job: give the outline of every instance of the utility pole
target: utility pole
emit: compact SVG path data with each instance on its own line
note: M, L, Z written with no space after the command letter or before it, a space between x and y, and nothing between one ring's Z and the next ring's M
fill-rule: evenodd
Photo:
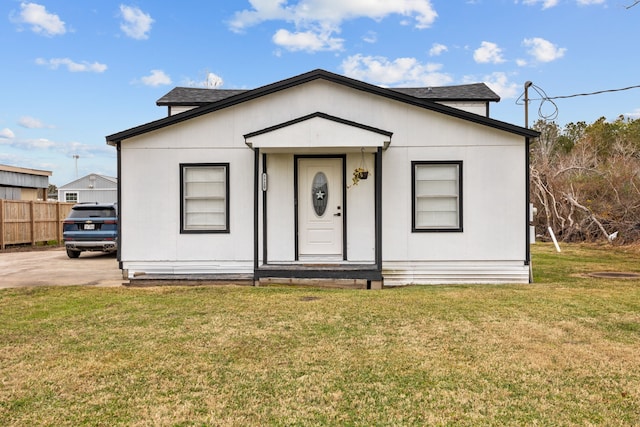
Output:
M528 88L534 84L530 81L526 81L524 85L524 99L525 119L525 128L529 128L528 111L529 103Z

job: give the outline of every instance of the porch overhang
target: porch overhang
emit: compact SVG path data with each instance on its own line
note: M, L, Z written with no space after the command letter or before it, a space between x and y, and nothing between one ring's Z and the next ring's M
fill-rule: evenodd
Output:
M245 142L251 149L259 149L262 153L292 151L307 152L311 151L334 152L359 152L363 151L374 152L381 147L385 150L391 143L392 132L318 112L244 135Z

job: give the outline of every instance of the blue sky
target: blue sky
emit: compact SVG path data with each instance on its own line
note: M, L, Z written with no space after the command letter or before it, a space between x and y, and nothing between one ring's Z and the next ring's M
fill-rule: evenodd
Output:
M491 117L519 125L524 125L524 107L516 103L527 80L552 97L639 86L637 41L640 6L628 8L633 0L230 0L136 1L0 0L0 41L5 58L0 70L0 163L53 171L50 182L59 186L92 172L116 176L115 149L105 144L105 136L166 116L166 109L156 106L155 101L175 86L235 88L251 89L319 68L383 86L433 86L486 82L503 100L492 106ZM555 100L557 112L549 101L542 105L542 115L557 113L555 120L559 125L580 121L592 122L602 116L612 121L620 115L640 118L640 88ZM531 101L530 124L537 119L540 101Z

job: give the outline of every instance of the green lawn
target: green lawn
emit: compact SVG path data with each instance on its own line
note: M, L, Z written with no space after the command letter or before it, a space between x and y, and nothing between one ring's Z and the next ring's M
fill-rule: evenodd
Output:
M374 291L330 290L284 287L213 287L117 288L61 287L0 290L0 426L124 425L128 426L387 425L577 425L640 425L640 280L592 279L585 274L594 271L640 271L639 251L605 246L565 246L559 255L550 244L533 245L534 285L425 286Z

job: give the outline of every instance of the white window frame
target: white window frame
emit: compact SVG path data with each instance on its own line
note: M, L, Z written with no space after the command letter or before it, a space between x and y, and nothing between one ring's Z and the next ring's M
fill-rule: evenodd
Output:
M64 201L68 203L79 203L79 192L75 191L70 191L68 192L64 192ZM75 200L69 200L69 195L75 195Z
M181 188L180 195L181 199L180 206L181 214L180 233L230 233L229 214L229 163L196 163L194 164L180 164L180 180ZM204 179L204 174L196 176L198 170L203 171L216 172L217 178L211 181Z
M412 232L463 232L463 208L462 161L414 161L411 163L412 171ZM419 178L430 173L419 173L431 168L433 178ZM435 173L437 168L444 172L448 172L449 177L441 179L442 174Z

